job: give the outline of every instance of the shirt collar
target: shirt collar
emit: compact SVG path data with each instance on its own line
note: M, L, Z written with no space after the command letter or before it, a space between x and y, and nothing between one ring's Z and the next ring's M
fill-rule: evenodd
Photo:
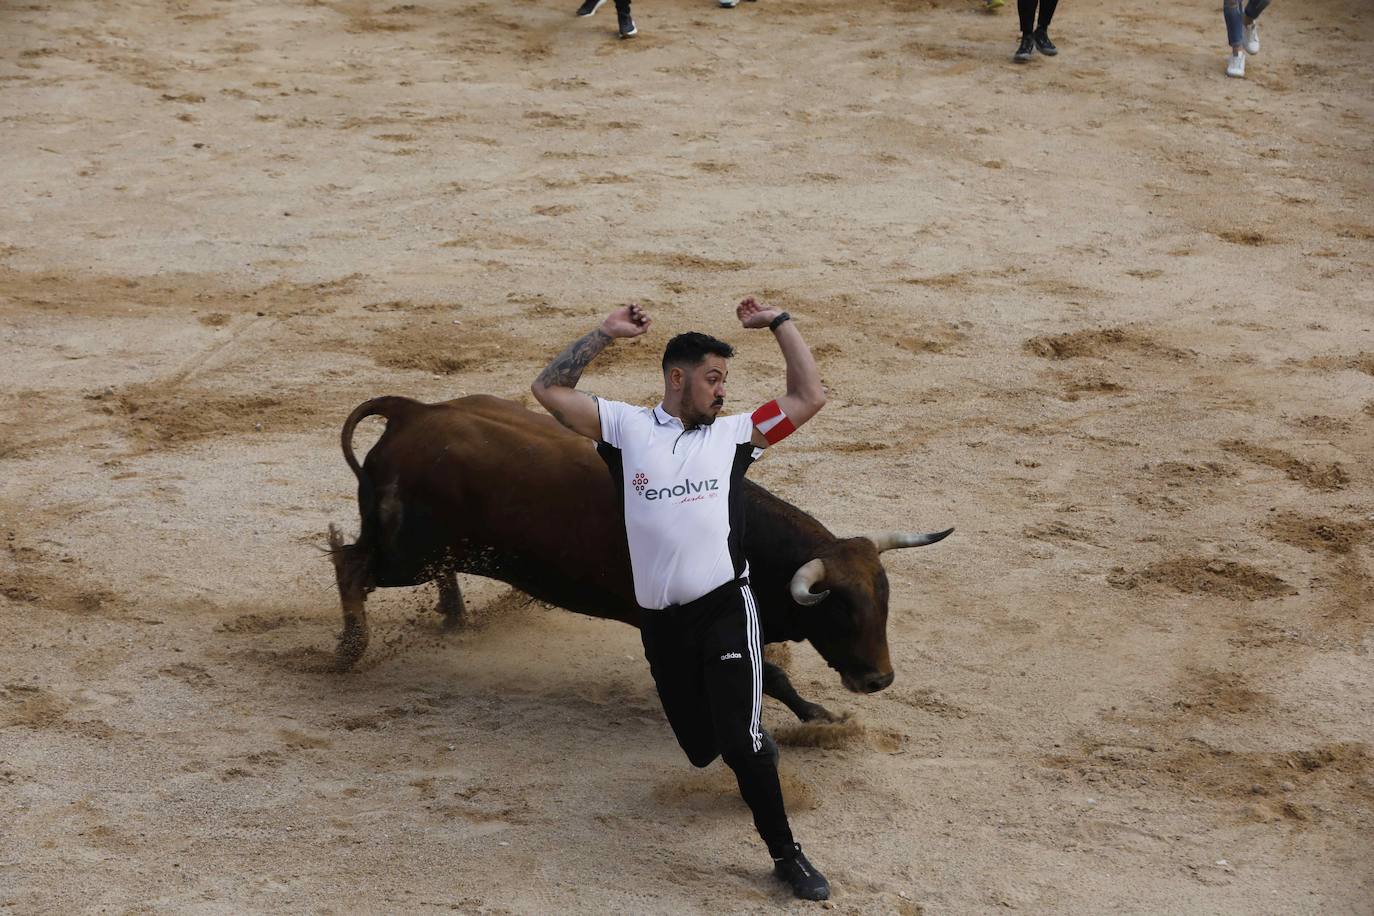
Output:
M669 414L664 410L662 401L653 408L653 412L655 420L658 425L675 425L683 429L683 424L680 419Z

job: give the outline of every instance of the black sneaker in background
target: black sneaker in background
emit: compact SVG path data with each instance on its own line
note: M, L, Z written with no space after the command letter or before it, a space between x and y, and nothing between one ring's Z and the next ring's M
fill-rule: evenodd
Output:
M1035 48L1035 44L1031 35L1025 34L1021 39L1018 47L1013 57L1014 62L1022 63L1030 61L1033 55Z
M792 850L783 857L774 859L774 875L788 884L797 898L816 901L828 900L830 893L830 886L826 878L815 869L803 854L799 845L793 844Z
M637 35L637 29L634 21L628 9L617 11L618 15L619 31L620 38L625 39L631 38Z
M1057 48L1048 37L1047 30L1043 29L1038 29L1032 36L1035 46L1041 53L1047 56L1055 56L1058 52Z
M587 17L593 15L607 0L585 0L575 14L580 17Z

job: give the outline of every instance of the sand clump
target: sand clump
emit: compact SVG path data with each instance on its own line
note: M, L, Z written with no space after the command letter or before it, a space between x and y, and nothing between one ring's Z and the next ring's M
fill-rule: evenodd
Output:
M1340 462L1325 462L1302 459L1275 448L1257 445L1240 440L1232 440L1224 443L1222 447L1227 451L1256 463L1284 471L1288 478L1314 490L1328 492L1344 489L1350 481L1350 474Z
M522 352L522 346L514 337L495 329L472 330L441 321L386 329L377 333L370 351L378 365L394 369L417 371L443 376L487 370L499 365Z
M1255 601L1296 594L1297 590L1277 576L1236 561L1186 557L1156 562L1132 574L1119 567L1108 577L1108 583L1117 589L1132 590L1144 585L1159 585L1181 593L1216 596L1232 600Z
M1164 746L1087 742L1080 753L1052 755L1046 761L1049 766L1069 770L1089 784L1103 788L1126 788L1144 781L1186 796L1207 796L1226 803L1234 819L1284 823L1303 829L1327 820L1357 820L1374 800L1370 749L1364 742L1331 743L1304 749L1270 752L1237 752L1194 737Z
M1336 554L1348 554L1356 547L1369 541L1371 537L1371 524L1366 521L1345 521L1323 516L1306 516L1291 512L1284 512L1267 522L1265 528L1275 539L1311 552L1324 552Z
M128 386L96 398L98 409L121 418L136 440L151 448L176 447L225 436L240 436L264 431L276 433L316 428L330 412L312 391L303 389L277 394L250 394L231 396L201 388L149 383Z
M1129 327L1092 329L1052 335L1036 336L1025 341L1024 349L1029 354L1052 360L1063 360L1089 357L1109 358L1124 352L1177 360L1190 356L1189 351L1158 343L1152 336L1137 328Z

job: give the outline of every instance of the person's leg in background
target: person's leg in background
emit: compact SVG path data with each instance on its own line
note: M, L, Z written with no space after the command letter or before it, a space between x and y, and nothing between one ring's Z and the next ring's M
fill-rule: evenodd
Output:
M630 0L616 0L619 36L623 39L631 38L637 35L637 28L631 15L630 6Z
M1223 13L1227 31L1227 39L1231 49L1226 72L1229 77L1243 78L1245 69L1244 32L1244 17L1241 0L1223 0Z
M1047 56L1056 56L1058 52L1057 48L1049 38L1047 31L1056 9L1058 0L1040 0L1039 7L1038 23L1032 37L1038 50Z
M1270 4L1271 0L1249 0L1244 10L1244 27L1245 49L1248 54L1257 54L1260 49L1260 43L1258 30L1257 19L1264 10Z
M630 12L630 0L616 0L616 5L619 33L621 38L631 38L637 34L637 29ZM594 15L606 1L604 0L585 0L575 13L580 17L588 17Z
M1037 8L1037 0L1018 0L1018 12L1021 34L1017 50L1014 54L1013 60L1019 63L1028 62L1033 55L1035 47L1032 35L1035 27L1035 16Z

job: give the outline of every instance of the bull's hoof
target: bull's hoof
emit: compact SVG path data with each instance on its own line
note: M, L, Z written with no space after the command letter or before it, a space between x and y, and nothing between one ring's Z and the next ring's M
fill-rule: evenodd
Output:
M441 627L443 631L448 632L465 628L469 623L469 617L464 603L460 600L456 602L446 602L441 600L435 610L441 615Z
M363 655L368 645L368 635L366 631L352 630L347 630L339 637L335 652L336 670L342 672L350 670Z
M818 724L838 724L846 721L851 717L847 714L838 716L819 704L807 702L798 718L803 722Z
M461 589L454 573L448 571L437 578L439 596L436 609L443 617L442 627L445 632L462 628L468 623L466 606Z

